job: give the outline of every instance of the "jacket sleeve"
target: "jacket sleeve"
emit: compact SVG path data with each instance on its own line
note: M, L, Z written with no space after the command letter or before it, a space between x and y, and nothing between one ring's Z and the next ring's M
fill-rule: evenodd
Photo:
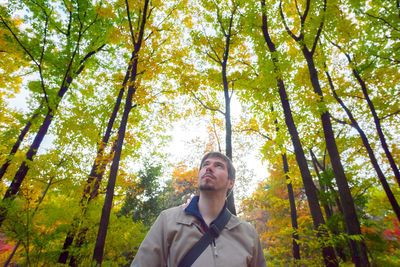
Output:
M253 255L251 263L249 266L252 267L266 267L266 261L265 257L261 244L260 239L255 229L253 227L254 239L254 243L255 243L253 251Z
M162 267L167 266L168 255L167 240L165 231L167 227L165 217L165 213L161 212L154 224L153 224L145 238L141 244L133 261L131 264L131 267Z

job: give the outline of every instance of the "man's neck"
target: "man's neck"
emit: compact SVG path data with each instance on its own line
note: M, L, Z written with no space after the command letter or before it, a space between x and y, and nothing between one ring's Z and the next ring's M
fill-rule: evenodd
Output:
M209 192L205 191L207 192L200 192L200 196L198 204L199 211L208 227L212 221L216 219L221 211L225 204L225 195L217 194L214 193L216 192Z

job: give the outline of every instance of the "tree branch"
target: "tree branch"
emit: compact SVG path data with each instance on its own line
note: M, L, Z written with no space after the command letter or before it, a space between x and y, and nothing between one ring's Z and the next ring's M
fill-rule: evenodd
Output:
M396 115L400 113L400 110L398 110L394 112L384 116L378 119L380 120L380 121L392 116Z
M130 32L133 44L135 44L136 40L135 42L135 39L133 31L132 20L131 22L129 7L128 0L125 1L126 6L127 14L130 30Z
M289 28L286 22L285 16L284 16L282 8L282 0L280 0L279 6L281 19L282 19L285 29L289 35L290 36L296 41L297 41L297 42L301 40L301 38L296 36Z
M323 12L321 22L317 32L317 34L314 41L313 46L311 50L311 54L314 54L317 45L323 28L324 23L325 15L326 10L327 2L328 1L324 0ZM309 2L309 1L310 0L306 1Z
M375 18L375 19L380 20L384 22L384 24L386 24L393 29L398 32L400 32L400 29L394 26L388 22L388 21L381 17L375 16L371 14L370 14L367 12L361 12L364 14L370 17Z
M191 91L190 92L197 101L205 108L212 111L218 112L225 116L225 113L220 110L216 108L213 108L209 107L202 102L194 93L195 92Z

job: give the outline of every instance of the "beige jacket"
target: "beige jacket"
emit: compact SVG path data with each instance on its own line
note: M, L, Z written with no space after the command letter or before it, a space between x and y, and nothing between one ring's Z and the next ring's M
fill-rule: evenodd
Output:
M203 236L203 232L196 217L185 213L184 205L166 210L161 213L143 241L130 267L177 267L179 263L193 245ZM245 266L260 267L266 266L265 259L258 235L253 227L248 223L233 215L230 220L226 225L218 238L197 259L191 267L241 267Z

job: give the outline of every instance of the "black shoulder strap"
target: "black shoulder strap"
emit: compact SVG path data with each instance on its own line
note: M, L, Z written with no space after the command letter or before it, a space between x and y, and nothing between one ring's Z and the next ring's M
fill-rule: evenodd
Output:
M210 224L210 226L208 230L202 237L189 251L181 261L178 267L190 267L203 252L207 247L213 240L213 239L218 237L220 233L231 217L231 214L226 207L222 214L217 219L217 220Z

